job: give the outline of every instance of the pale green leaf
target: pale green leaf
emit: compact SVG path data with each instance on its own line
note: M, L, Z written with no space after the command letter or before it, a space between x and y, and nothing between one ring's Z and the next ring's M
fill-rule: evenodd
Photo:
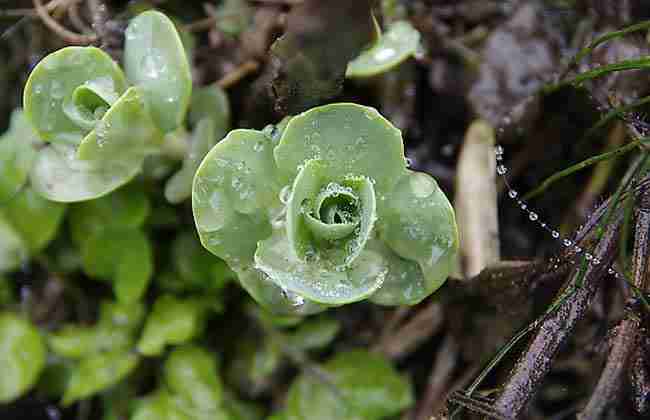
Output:
M31 187L26 187L20 192L10 201L0 208L0 212L11 225L27 247L31 254L35 254L44 248L56 235L63 218L65 211L65 205L45 199L39 195Z
M198 122L192 134L191 142L189 146L189 150L183 161L183 165L181 169L168 180L165 186L165 197L171 203L177 204L185 200L191 196L193 178L201 162L205 156L215 144L217 140L215 133L214 120L205 118Z
M46 347L37 329L29 322L9 312L2 312L0 316L0 373L0 403L7 403L21 396L31 388L37 381L46 361Z
M320 159L326 163L329 176L334 182L348 176L365 176L374 181L378 199L390 191L406 169L403 146L400 131L372 108L350 103L337 103L314 108L291 119L283 133L280 143L274 152L275 160L285 180L292 180L297 174L300 166L310 159Z
M102 50L92 47L67 47L50 54L40 61L31 73L24 90L24 105L26 116L43 140L77 145L90 130L88 125L80 124L80 120L74 115L83 115L85 120L97 120L96 109L105 111L108 107L110 99L120 95L126 90L126 80L119 66ZM80 91L75 95L75 90L83 86L92 88ZM71 108L77 112L70 112Z
M437 289L443 284L453 267L458 248L458 233L453 209L447 198L432 177L424 173L410 171L399 182L390 196L385 216L381 220L381 238L399 257L419 263L424 276L424 289L418 292L422 299Z
M323 348L329 345L334 339L340 331L340 323L334 319L321 316L320 318L306 320L299 325L295 331L289 333L288 342L291 347L304 350L310 350Z
M361 420L377 420L392 416L409 407L413 402L413 393L410 383L399 375L386 359L379 355L362 350L356 350L338 354L323 366L333 383L327 384L314 375L302 374L292 385L287 396L287 418L294 420L328 420L332 419Z
M363 52L353 60L349 62L346 73L346 77L351 78L358 78L371 77L389 71L417 53L420 46L420 33L407 21L396 21L390 25L387 30L371 48Z
M144 293L153 273L152 251L150 241L143 232L137 229L108 229L97 231L84 240L81 246L83 269L89 276L112 281L116 297L123 302L133 302L139 300Z
M114 103L97 123L94 128L82 141L77 151L78 158L84 161L103 161L122 160L124 156L143 158L147 155L158 151L163 141L163 133L156 127L149 114L142 89L138 87L131 87Z
M146 321L143 333L137 346L139 352L147 356L160 355L167 344L181 344L187 342L200 333L202 329L206 306L204 302L197 299L178 299L170 295L163 295L157 299Z
M125 33L126 39L124 49L124 66L126 74L130 82L143 89L153 119L158 127L164 132L172 131L182 124L189 104L191 93L191 76L189 64L180 38L172 21L163 14L155 11L148 11L139 15L130 21Z
M270 139L260 132L251 130L234 130L229 133L227 137L212 148L199 167L194 180L192 198L194 217L201 242L209 251L223 259L232 267L252 262L257 241L270 235L271 227L268 214L269 208L279 205L278 194L281 186L278 182L272 154L272 145Z
M0 204L3 204L10 200L25 184L32 166L37 154L38 149L43 144L27 120L22 110L16 109L12 114L8 131L0 137Z
M77 158L74 146L52 144L39 152L30 175L32 186L37 192L49 200L63 202L72 202L88 200L100 197L107 194L128 182L140 171L143 158L134 156L124 156L121 160L101 161L84 161Z
M136 354L123 351L116 351L114 352L96 354L83 359L79 363L74 369L66 387L65 393L62 398L62 405L66 406L71 404L76 401L87 398L99 392L106 390L121 381L133 371L137 366L139 358Z
M71 205L68 217L72 239L79 245L99 230L120 229L136 229L142 226L151 213L151 206L149 198L141 188L130 184L100 198Z
M172 394L180 399L197 411L207 412L219 410L222 399L222 387L213 355L198 346L187 345L175 349L171 352L164 365L164 373L165 383Z
M297 304L306 299L319 303L329 305L339 305L358 301L367 297L377 290L383 282L387 271L385 263L379 254L364 249L348 268L338 270L325 261L302 261L293 253L284 230L277 230L271 237L260 242L255 257L255 268L265 273L270 281L283 288L296 294Z
M26 261L28 256L28 251L27 246L16 231L0 213L0 273L12 271Z

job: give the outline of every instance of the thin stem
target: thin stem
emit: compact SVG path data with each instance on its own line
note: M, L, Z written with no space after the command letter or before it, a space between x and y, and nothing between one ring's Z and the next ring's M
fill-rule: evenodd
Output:
M526 194L523 198L524 200L528 200L537 196L543 192L556 182L574 173L589 167L598 163L604 161L620 156L634 149L650 139L650 137L646 137L634 140L614 150L600 154L584 160L563 170L558 172L547 178L536 188L532 191Z

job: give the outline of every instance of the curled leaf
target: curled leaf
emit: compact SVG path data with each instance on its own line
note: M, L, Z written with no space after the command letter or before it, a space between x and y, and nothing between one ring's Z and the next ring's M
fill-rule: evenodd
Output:
M94 127L111 105L127 88L126 80L119 66L102 50L92 47L66 47L47 56L39 62L30 75L24 90L24 105L26 116L43 140L71 145L77 145Z

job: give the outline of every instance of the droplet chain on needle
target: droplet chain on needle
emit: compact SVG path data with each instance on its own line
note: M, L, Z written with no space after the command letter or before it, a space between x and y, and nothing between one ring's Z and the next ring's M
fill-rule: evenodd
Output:
M496 169L497 174L502 178L507 191L507 196L516 203L519 208L527 214L530 221L535 222L544 230L550 234L552 238L560 242L565 248L573 250L576 255L580 255L584 253L584 259L591 265L598 265L602 262L592 254L588 252L586 252L571 239L567 237L562 237L558 230L551 227L540 218L537 212L533 211L523 199L519 198L519 194L510 184L507 177L508 168L503 164L504 156L504 148L500 145L495 145L495 152L497 164ZM610 274L618 278L626 278L624 276L611 267L606 271ZM569 263L575 264L573 258Z

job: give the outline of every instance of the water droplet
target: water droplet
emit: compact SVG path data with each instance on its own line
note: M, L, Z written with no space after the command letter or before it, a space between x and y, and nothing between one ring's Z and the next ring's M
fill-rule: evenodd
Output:
M55 79L51 81L50 88L50 94L52 98L56 99L60 99L63 97L64 93L63 85L60 80Z
M416 197L421 198L425 198L430 196L435 190L436 185L434 180L426 174L417 172L412 175L409 179L409 183L411 190Z
M611 274L615 274L615 270L612 268L608 268L608 271L607 269L608 274L613 275Z
M504 150L502 146L498 145L495 147L495 151L496 155L502 155L504 152Z
M260 151L264 150L264 143L260 141L261 142L256 142L253 147L253 150L257 152L262 152Z
M585 254L585 258L587 261L591 261L593 259L593 255L589 253L587 253Z
M508 196L513 199L517 197L518 195L517 191L513 190L509 190L508 192Z
M538 215L536 213L532 212L530 212L529 215L529 219L532 221L536 221L538 219Z
M279 198L280 200L283 204L287 204L290 199L291 192L291 188L289 185L285 185L281 190L279 194Z
M594 258L591 263L593 264L591 265L598 265L602 262L597 258Z
M568 239L564 239L563 241L563 245L566 247L568 247L572 246L573 242L572 241Z
M581 247L577 246L574 248L574 252L577 254L579 254L583 251Z
M396 51L392 48L383 48L374 53L373 58L377 61L384 61L389 59L396 55Z
M405 162L407 166L407 167L411 168L413 164L413 160L411 158L407 157L405 157Z
M527 208L527 204L523 202L521 202L520 207L522 210L526 210Z
M558 232L554 230L551 233L552 237L556 239L558 239L560 236L559 232Z
M507 172L507 168L503 165L498 165L496 169L498 174L501 175L505 175Z
M167 69L160 55L152 52L153 53L146 54L143 58L141 64L142 69L145 75L150 78L157 78Z

